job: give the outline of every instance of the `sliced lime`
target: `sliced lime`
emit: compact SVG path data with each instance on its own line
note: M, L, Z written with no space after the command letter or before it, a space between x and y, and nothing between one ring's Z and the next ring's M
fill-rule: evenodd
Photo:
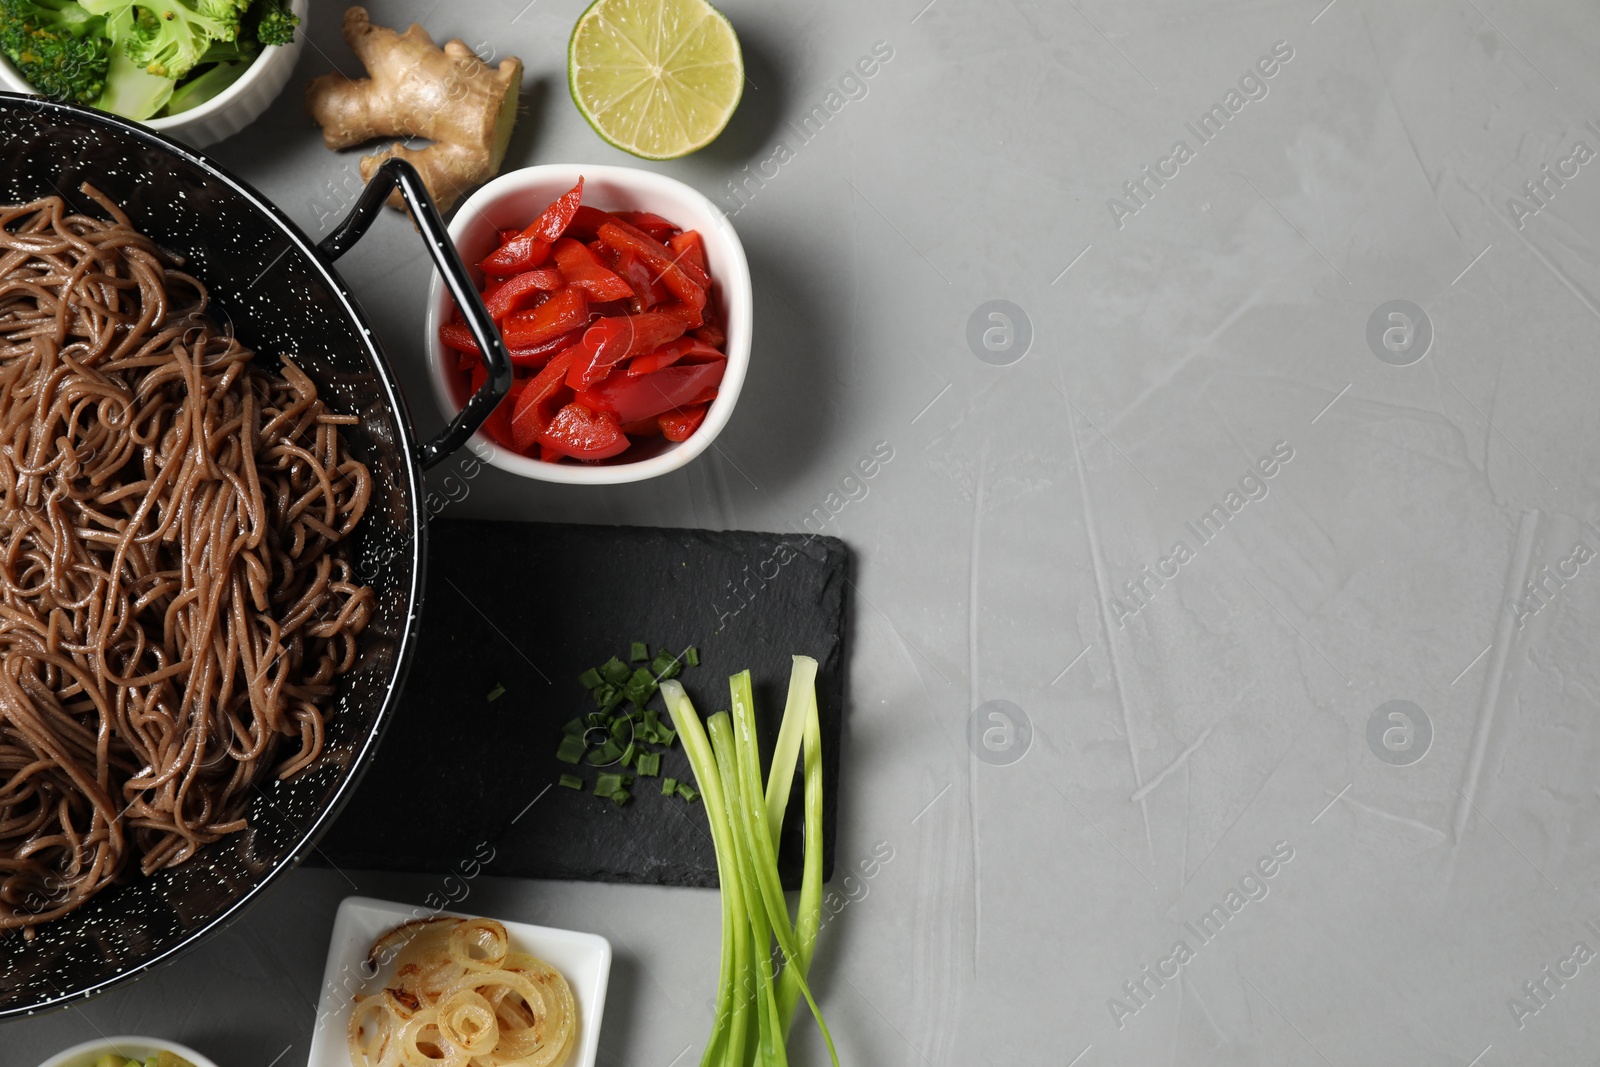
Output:
M646 159L661 160L680 157L707 145L722 131L738 104L745 78L739 42L729 20L704 0L595 0L578 20L569 43L569 86L576 106L600 136L614 146Z

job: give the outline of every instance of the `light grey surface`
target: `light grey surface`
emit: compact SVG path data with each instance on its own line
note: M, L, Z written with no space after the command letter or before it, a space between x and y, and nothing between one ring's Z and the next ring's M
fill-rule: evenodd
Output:
M1600 617L1600 551L1594 347L1600 328L1600 159L1516 214L1508 201L1582 143L1600 150L1600 11L1554 0L1260 3L921 0L769 4L729 2L753 83L728 135L697 157L658 167L737 207L725 184L786 146L734 219L755 271L757 345L743 400L717 449L671 478L603 491L532 484L486 469L452 515L786 530L822 508L859 557L839 844L841 912L823 934L815 982L849 1064L1567 1065L1594 1062L1600 1042L1600 963L1564 964L1578 941L1600 950L1597 635ZM79 1009L3 1027L4 1063L30 1063L100 1030L165 1033L236 1067L303 1063L335 904L352 891L420 903L436 879L304 870L286 879L248 917L185 960ZM708 1028L718 945L717 905L706 892L477 879L463 908L605 934L618 952L601 1045L603 1063L644 1067L694 1064ZM527 108L508 162L629 162L595 138L566 98L563 48L581 0L375 4L374 16L519 54L529 66ZM307 76L350 61L324 4L288 99L217 152L316 233L348 198L356 157L327 154L293 98ZM423 426L439 424L416 353L428 268L406 226L392 218L341 265L385 335ZM995 298L1022 308L1034 337L1020 362L968 349L968 315ZM1368 317L1392 299L1420 305L1434 333L1423 359L1368 348ZM1280 41L1294 53L1208 144L1187 129ZM1292 854L1208 943L1188 929L1275 848ZM880 40L894 56L808 140L794 128ZM1183 138L1194 155L1119 224L1108 201ZM1244 481L1223 532L1203 544L1190 528L1276 447L1293 455L1269 479ZM993 699L1023 708L1033 733L1025 758L1007 763L1003 723L968 718ZM1421 718L1368 720L1396 699L1420 708L1433 736L1418 761ZM1577 971L1539 1004L1524 989L1547 966ZM880 441L894 456L868 483L845 480ZM1181 939L1192 957L1159 989L1140 969L1162 967ZM1157 587L1139 568L1160 568L1181 539L1193 555Z

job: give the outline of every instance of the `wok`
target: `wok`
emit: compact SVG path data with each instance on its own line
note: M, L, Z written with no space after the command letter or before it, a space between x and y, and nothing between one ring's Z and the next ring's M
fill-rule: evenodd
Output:
M318 244L250 186L200 154L130 122L89 109L0 93L0 203L26 202L55 193L89 215L98 211L78 190L87 181L121 205L138 229L188 261L185 268L209 287L217 313L262 360L289 354L314 381L332 410L360 416L345 438L349 451L370 466L375 490L354 546L355 569L375 589L376 605L357 668L343 678L329 718L325 749L316 763L290 781L260 782L251 801L248 829L209 845L183 865L145 877L136 870L68 915L40 926L30 939L13 930L0 940L0 1017L30 1013L102 991L182 953L239 915L265 888L309 853L355 786L394 709L417 633L424 580L426 525L422 472L465 443L511 384L510 361L415 170L393 159L376 174L338 229ZM486 383L437 439L419 444L389 363L359 305L332 265L371 225L396 186L409 204L427 251L461 306L491 369Z

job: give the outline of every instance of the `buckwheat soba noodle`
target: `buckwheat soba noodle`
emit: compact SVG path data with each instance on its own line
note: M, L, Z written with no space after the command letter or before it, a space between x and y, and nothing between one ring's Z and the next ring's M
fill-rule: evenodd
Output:
M82 188L107 217L77 214L58 196L0 209L0 928L31 927L67 913L136 866L146 874L184 862L204 845L241 829L256 782L301 771L318 758L336 678L353 667L374 598L353 574L346 543L370 499L370 472L342 449L339 427L357 420L328 412L309 378L287 359L273 372L206 316L207 291L97 190Z

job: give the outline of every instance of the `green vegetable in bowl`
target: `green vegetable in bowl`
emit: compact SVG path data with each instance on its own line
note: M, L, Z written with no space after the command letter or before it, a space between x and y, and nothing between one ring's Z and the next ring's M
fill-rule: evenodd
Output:
M103 35L104 23L73 0L0 0L0 48L17 66L20 72L40 93L55 99L82 104L94 104L105 90L111 42Z
M257 0L254 10L258 20L256 28L256 36L262 45L285 45L291 43L294 37L294 32L299 23L299 18L288 9L288 0Z
M114 1052L103 1053L94 1063L93 1067L195 1067L188 1061L170 1052L163 1051L142 1060L129 1059Z
M137 120L182 113L220 94L240 77L266 46L291 43L299 19L288 8L288 0L164 0L158 7L134 0L0 0L0 47L37 91L54 99L96 106Z
M233 42L239 38L241 17L248 0L165 0L159 11L133 0L78 0L85 11L106 18L106 35L125 49L130 59L153 75L178 80L193 70L213 41Z

